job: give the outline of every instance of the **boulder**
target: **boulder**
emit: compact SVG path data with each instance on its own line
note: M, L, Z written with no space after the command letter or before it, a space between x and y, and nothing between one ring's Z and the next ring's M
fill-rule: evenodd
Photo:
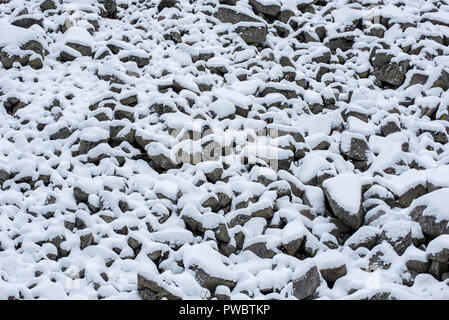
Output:
M357 250L358 248L362 247L366 248L370 250L377 244L380 231L378 228L370 226L362 226L353 234L347 239L344 245L347 246L353 250Z
M407 248L412 244L411 227L410 223L403 221L393 221L387 223L382 227L381 232L379 238L381 241L384 240L388 242L398 254L398 255L402 255Z
M364 136L356 133L344 132L341 136L340 150L343 154L352 159L358 161L364 161L368 160L368 155L369 147Z
M431 192L416 199L410 204L410 215L414 221L417 221L420 225L424 234L431 237L437 237L443 234L449 234L449 212L447 208L446 202L449 197L449 188L444 188Z
M57 9L57 8L56 4L54 0L45 0L40 4L40 8L42 11L53 10Z
M334 214L346 224L352 228L357 229L362 225L364 217L362 207L362 195L361 190L362 190L360 182L355 174L347 172L328 179L323 182L323 190L326 197Z
M299 300L303 300L314 295L317 288L320 286L321 282L320 275L316 265L312 259L307 259L302 261L300 265L295 269L293 276L292 284L293 290L293 296Z
M179 300L182 298L175 294L170 290L168 285L161 284L157 281L144 276L145 275L137 274L137 287L140 297L144 300L159 300L165 298L168 300Z
M373 74L378 80L394 87L399 87L404 83L409 66L409 60L402 60L396 61L395 56L386 50L380 49L378 47L374 47L370 55L370 62L374 69Z
M115 18L117 10L117 4L115 0L104 0L103 3L104 6L106 11L106 16L109 18Z
M268 31L266 25L262 23L239 23L234 26L231 30L238 34L246 44L251 45L259 46L265 42Z
M249 0L249 2L253 9L256 14L262 14L267 15L272 17L276 17L279 13L281 8L281 5L279 1L275 0L268 1L264 0L263 1L259 0Z
M316 262L319 271L324 280L329 283L333 283L340 278L346 275L347 271L345 260L342 254L336 250L328 250L318 255L314 258Z
M160 0L159 4L158 4L157 8L159 12L163 10L165 8L170 8L176 6L176 4L179 2L176 0Z
M429 243L426 249L426 254L428 259L433 261L437 261L443 263L447 263L449 260L449 235L447 234L443 234L434 239L430 242Z
M253 15L248 14L241 11L231 6L227 6L223 5L218 7L217 11L212 15L223 23L229 23L236 24L240 22L264 22L261 19Z

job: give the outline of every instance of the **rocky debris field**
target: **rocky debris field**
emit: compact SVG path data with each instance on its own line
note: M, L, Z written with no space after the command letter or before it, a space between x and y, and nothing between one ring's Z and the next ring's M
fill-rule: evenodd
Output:
M0 0L0 299L445 299L449 299L449 46L449 2L429 0L155 0Z

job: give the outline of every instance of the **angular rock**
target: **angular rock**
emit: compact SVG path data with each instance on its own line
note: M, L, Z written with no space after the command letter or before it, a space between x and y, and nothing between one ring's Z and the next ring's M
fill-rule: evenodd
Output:
M350 50L353 46L355 40L355 36L348 34L342 34L331 37L326 44L326 46L330 49L335 52L335 50L339 49L343 51L345 51Z
M377 244L380 231L379 229L371 226L363 226L357 230L353 235L346 240L345 245L349 247L353 250L357 250L358 248L362 247L366 248L370 250Z
M410 207L410 215L414 221L417 221L420 225L424 234L431 237L437 237L443 234L449 234L449 214L446 203L449 198L449 188L444 188L432 192L420 197L413 201Z
M163 10L165 8L170 8L176 6L176 5L178 1L176 0L161 0L158 5L157 8L159 12Z
M300 266L295 270L292 283L293 285L293 295L299 300L303 300L314 295L316 290L320 285L321 281L320 276L318 270L316 266L310 258L301 262Z
M373 75L380 81L389 85L396 87L398 87L403 84L405 80L406 74L409 68L409 60L403 60L398 62L392 61L395 56L383 50L378 49L378 47L375 47L371 54L370 62L374 69Z
M431 241L428 245L426 251L427 257L429 260L436 261L443 263L447 263L449 260L449 235L445 234L439 236Z
M318 270L325 281L332 284L337 280L342 277L346 275L347 271L345 260L341 253L336 250L329 250L318 255L314 258L316 262Z
M402 255L407 248L412 244L411 227L410 223L405 222L401 221L394 221L386 223L382 228L381 233L379 239L387 241L391 245L398 255Z
M258 46L264 43L266 39L267 33L268 33L266 25L259 23L250 23L252 24L244 23L239 23L234 26L232 30L236 33L249 45L253 45Z
M271 1L252 0L248 0L253 9L256 14L260 14L261 13L268 16L275 17L279 14L281 7L280 3L277 0Z
M213 15L213 16L219 20L224 23L229 23L236 24L240 22L261 22L261 20L254 16L249 15L238 10L231 6L220 6L217 10Z
M56 4L54 0L44 0L40 5L40 7L42 11L53 10L57 9L57 8Z
M111 18L115 18L117 11L117 4L115 0L104 0L103 3L106 10L106 13L107 17Z
M369 147L367 143L365 137L360 134L350 133L345 131L341 136L341 140L340 149L343 154L350 158L354 160L360 161L364 161L368 160L367 152L369 151Z
M353 229L357 229L362 225L364 217L363 214L361 188L360 182L357 177L351 173L344 173L332 178L325 180L323 184L323 191L332 209L333 213L345 223Z
M181 298L166 288L163 287L157 283L157 282L147 278L145 276L138 274L137 277L137 286L139 294L143 300L159 300L165 298L168 300L180 300Z

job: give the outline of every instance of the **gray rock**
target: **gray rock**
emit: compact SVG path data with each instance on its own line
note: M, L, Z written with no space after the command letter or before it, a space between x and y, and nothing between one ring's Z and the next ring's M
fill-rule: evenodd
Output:
M108 140L100 139L102 140L95 141L91 141L81 140L79 144L79 149L78 153L81 154L86 154L92 149L98 145L102 143L106 143L107 141Z
M360 207L357 213L353 213L349 212L345 209L339 206L338 202L333 199L332 198L328 190L326 188L324 183L323 186L323 191L327 199L334 214L339 218L347 225L354 229L358 229L363 224L364 218L362 204L360 200Z
M401 130L398 126L396 122L392 120L393 121L385 121L381 126L381 131L382 135L386 137L387 136L393 133L398 132Z
M372 51L370 55L370 62L374 69L373 74L378 80L394 87L398 87L404 83L409 66L409 61L405 60L398 62L392 62L394 55L390 54L386 52L378 52L380 51L378 47L375 47Z
M76 58L76 56L68 52L63 49L62 50L59 57L60 61L65 62L74 61Z
M219 20L224 23L229 23L236 24L240 22L261 22L261 20L254 16L251 16L244 13L230 6L220 6L217 11L212 15Z
M342 266L326 269L319 269L320 273L324 279L328 282L332 283L339 279L340 278L346 275L347 271L346 265L345 264L341 265Z
M410 81L409 86L412 86L418 84L425 85L429 77L427 74L424 74L419 72L415 72L412 76L411 80Z
M251 251L255 254L261 258L266 258L270 259L274 257L277 253L272 250L267 248L266 243L266 242L262 240L262 241L254 243L246 247L244 250L248 250Z
M120 103L125 106L129 106L133 107L137 105L138 101L138 99L137 95L133 94L133 95L128 96L120 100Z
M203 287L207 289L211 292L214 292L217 287L220 286L224 286L228 287L232 290L236 285L236 282L234 281L222 279L208 274L202 269L197 267L193 268L195 272L195 278L199 284Z
M20 27L25 28L29 28L34 25L38 25L43 28L43 20L42 18L38 19L31 16L19 16L11 22L11 24Z
M443 263L448 263L449 259L449 235L441 235L429 242L427 249L427 259L429 259L433 261L437 261Z
M302 237L300 237L282 245L287 252L287 254L291 255L293 256L298 250L306 237L304 236Z
M35 40L32 40L27 42L20 47L21 50L30 50L38 54L43 58L44 58L44 50L43 46L40 42Z
M369 147L366 141L363 136L357 136L350 137L350 141L349 148L346 148L346 146L340 146L341 152L348 157L354 160L360 161L364 161L368 160L367 152L369 151Z
M207 180L213 183L215 183L220 180L221 177L224 171L223 168L219 167L218 167L213 170L209 172L205 173Z
M281 9L277 17L279 21L280 21L286 24L288 23L290 18L294 16L295 16L294 12L289 9Z
M298 93L292 88L288 87L280 87L269 83L265 83L259 90L258 95L259 97L263 97L271 93L279 93L286 97L287 99L296 98L298 97Z
M65 126L61 128L56 132L50 135L50 140L66 139L67 138L71 135L71 133L70 129L66 126Z
M254 211L252 211L251 215L254 217L261 217L268 220L269 219L272 217L273 217L274 212L272 204Z
M418 198L426 194L427 193L427 189L422 185L420 184L410 189L400 196L399 195L398 202L400 207L405 208L409 207L413 200Z
M437 279L441 281L442 279L443 274L444 274L449 271L449 265L446 263L444 263L436 261L432 261L430 266L428 272Z
M362 247L366 248L370 250L377 244L378 240L379 233L379 229L369 226L363 226L357 230L351 237L346 240L345 245L349 247L353 250L357 250L358 248Z
M150 155L150 159L155 162L158 166L166 170L172 169L177 167L176 163L175 163L168 157L162 153L151 156Z
M417 273L425 273L427 272L429 268L431 263L428 261L423 261L411 259L406 261L406 266L408 269Z
M249 45L253 45L258 46L265 42L268 30L267 29L266 25L265 25L261 23L256 23L258 24L250 25L237 25L237 27L233 30Z
M34 59L30 61L30 59L31 54L23 52L19 55L10 55L4 51L0 49L0 61L5 69L10 69L15 62L19 62L22 66L31 65L33 68L38 69L42 68L42 60L40 64ZM20 49L24 51L30 50L35 53L40 55L43 60L44 56L44 50L42 45L39 41L31 40L22 45Z
M273 3L267 4L262 1L258 0L249 0L249 2L253 9L256 14L260 14L261 13L268 16L275 17L279 14L281 7L279 4Z
M143 57L131 54L125 56L120 58L120 62L121 61L125 63L131 61L135 62L139 68L143 68L144 66L148 65L150 61L150 57Z
M354 41L355 37L351 35L338 35L331 38L330 38L326 44L326 46L334 52L335 52L336 49L339 49L343 51L346 51L352 48Z
M407 248L412 244L411 228L408 227L402 228L402 225L406 226L406 223L401 221L394 221L383 225L382 230L378 240L387 242L391 245L398 255L402 255Z
M106 13L107 17L111 18L115 18L117 10L117 4L115 0L104 0L103 3L106 10Z
M55 4L54 0L45 0L40 4L40 8L42 11L53 10L57 9L56 2Z
M308 271L304 273L298 278L293 281L293 294L298 300L302 300L314 295L316 290L319 286L321 282L320 277L318 270L316 266L312 266Z
M179 300L182 298L164 288L156 282L152 280L146 278L138 273L137 278L137 287L140 295L143 300L159 300L165 298L168 300Z
M177 0L161 0L158 5L157 7L159 12L163 10L164 8L168 8L173 7L177 4Z
M238 0L219 0L220 5L221 4L233 6L236 5L237 1Z
M449 234L449 221L444 219L439 221L433 216L424 216L423 213L426 208L426 205L420 205L413 208L410 214L413 219L419 223L421 227L424 234L432 237L436 237L442 234Z
M0 186L4 182L10 179L10 175L6 170L2 169L0 169Z
M80 236L80 250L82 250L89 246L93 243L94 237L92 233L88 233L88 234Z
M443 89L445 91L449 90L449 73L445 70L443 69L440 76L437 79L432 86L434 88L439 87Z
M81 44L75 43L69 41L69 42L66 43L67 46L79 52L81 55L86 56L92 56L92 49L90 46L86 46Z
M19 98L12 96L13 97L9 97L5 102L4 100L3 105L8 114L13 115L20 109L21 109L28 105L27 104L19 99Z
M78 202L87 203L88 201L89 194L85 192L80 188L78 187L74 187L74 197Z

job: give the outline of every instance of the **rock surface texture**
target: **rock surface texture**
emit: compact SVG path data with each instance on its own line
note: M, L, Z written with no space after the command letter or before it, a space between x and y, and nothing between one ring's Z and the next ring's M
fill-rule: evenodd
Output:
M142 0L2 0L0 12L0 299L449 299L449 2L433 0L360 0Z

